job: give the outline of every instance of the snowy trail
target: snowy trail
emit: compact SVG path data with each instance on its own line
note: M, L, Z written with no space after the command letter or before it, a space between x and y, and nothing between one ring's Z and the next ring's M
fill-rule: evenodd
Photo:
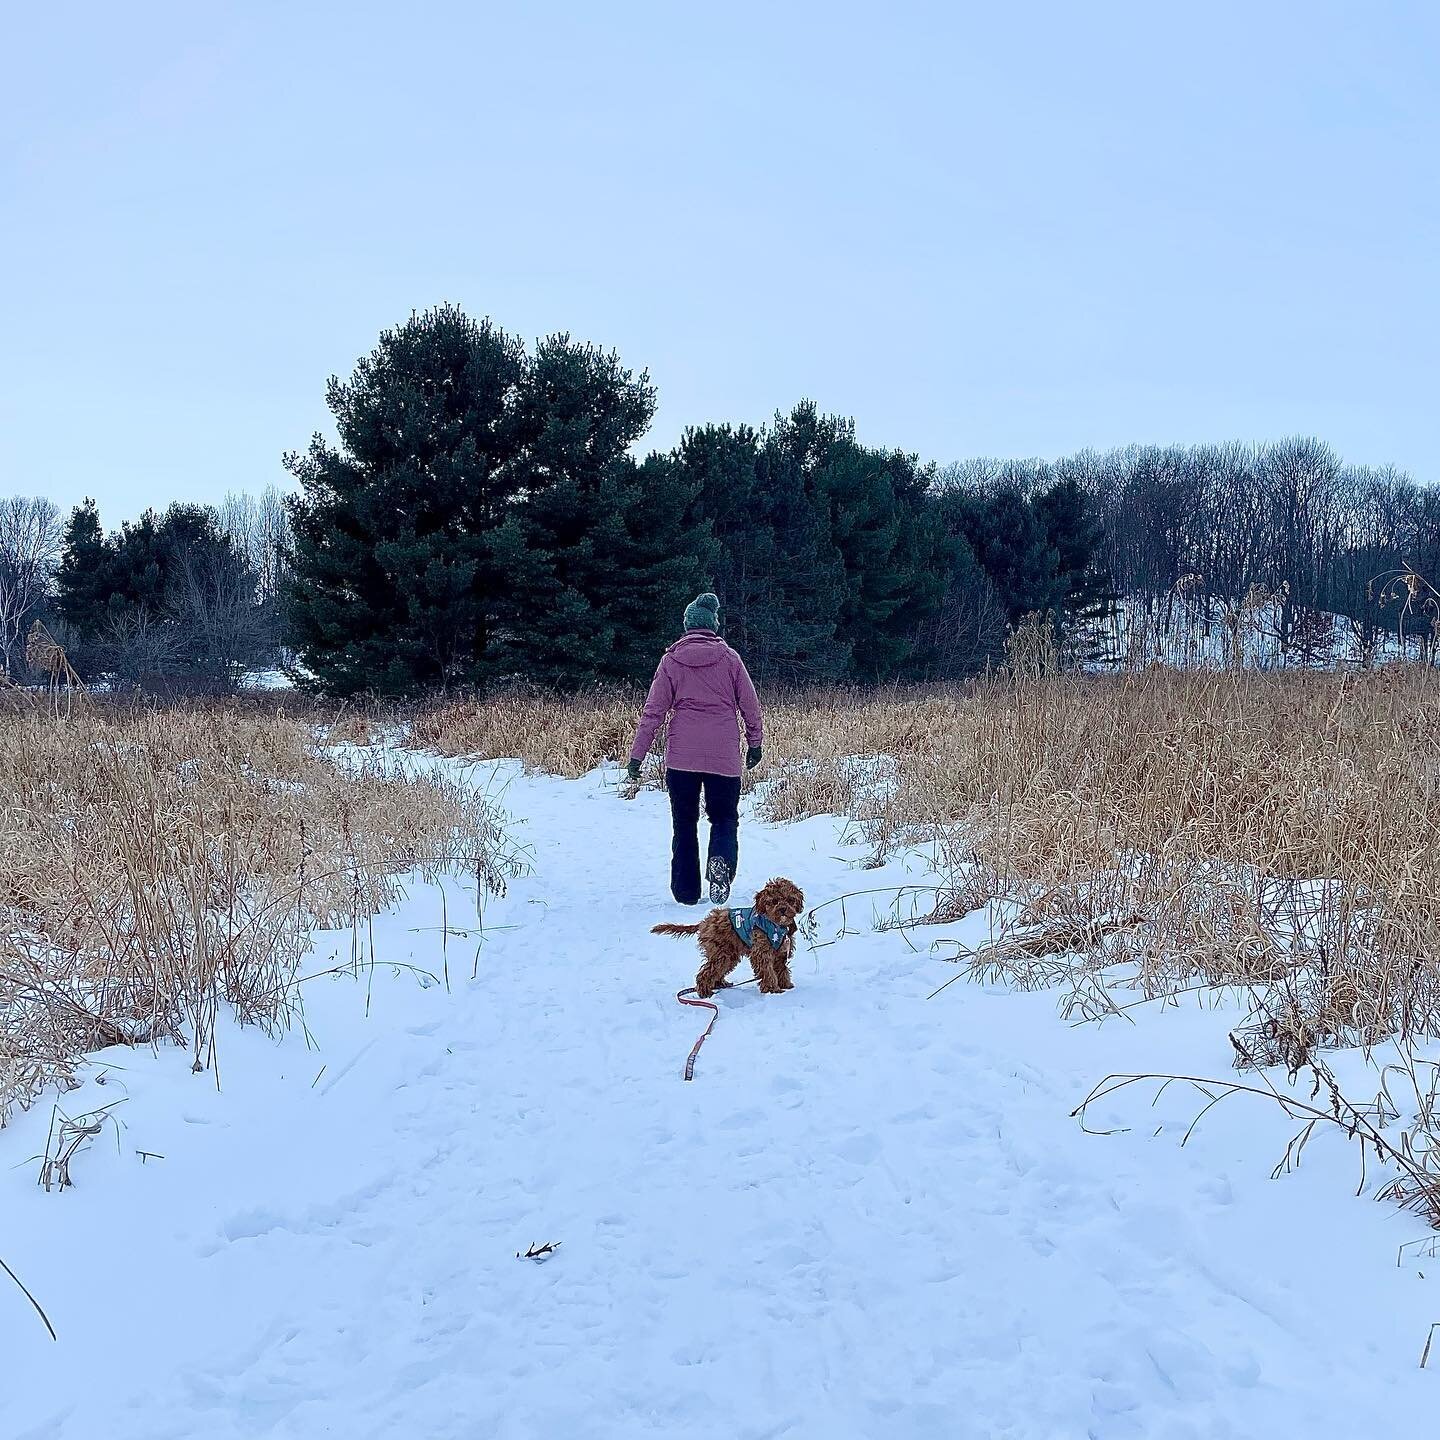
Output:
M623 805L595 776L581 782L515 777L506 796L534 870L491 908L475 982L464 942L449 942L453 994L377 977L369 1019L354 982L319 982L309 1014L320 1052L236 1031L224 1038L222 1094L175 1056L121 1056L108 1084L66 1101L70 1112L129 1093L123 1145L98 1145L77 1166L78 1189L50 1197L33 1188L33 1168L3 1172L3 1251L49 1308L62 1337L53 1347L18 1304L0 1303L0 1435L28 1437L257 1437L714 1437L1227 1437L1376 1434L1433 1415L1440 1375L1415 1368L1434 1289L1394 1254L1418 1225L1354 1196L1349 1151L1322 1138L1300 1176L1267 1179L1288 1132L1270 1113L1234 1108L1181 1150L1193 1102L1146 1109L1141 1095L1107 1110L1129 1134L1087 1137L1067 1115L1107 1070L1191 1064L1223 1074L1223 1016L1169 1011L1138 1027L1066 1027L1049 997L993 994L959 983L928 1005L924 996L952 972L896 935L861 935L799 956L790 995L730 992L691 1085L679 1073L705 1015L673 1001L696 967L694 945L647 934L679 908L661 901L667 844L663 796ZM801 882L809 900L907 878L902 869L857 873L833 820L743 828L739 896L776 872ZM439 965L437 896L423 891L375 927L379 957ZM3 1137L11 1165L37 1150L47 1117L31 1115ZM516 1249L561 1240L549 1264L517 1263ZM452 888L450 926L466 924ZM140 1166L135 1147L167 1156Z

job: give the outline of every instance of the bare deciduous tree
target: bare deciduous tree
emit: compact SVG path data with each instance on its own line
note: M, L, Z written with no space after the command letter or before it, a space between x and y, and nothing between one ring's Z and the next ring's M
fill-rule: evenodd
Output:
M23 652L26 627L48 594L62 546L63 526L59 508L48 498L17 496L0 499L0 671L9 676Z
M263 647L272 661L280 652L284 621L283 606L291 539L290 521L284 493L274 485L265 488L259 495L229 493L218 510L220 529L229 539L256 579L256 600L264 627Z
M163 688L163 683L175 675L180 667L180 647L174 627L142 606L137 609L117 612L108 619L104 632L93 640L93 647L101 668L108 676L111 684L125 690Z
M167 611L189 670L214 690L227 692L233 689L240 670L254 666L263 657L271 638L266 609L257 598L256 574L246 562L243 552L231 547L195 546L178 555L178 571L171 583L167 603Z

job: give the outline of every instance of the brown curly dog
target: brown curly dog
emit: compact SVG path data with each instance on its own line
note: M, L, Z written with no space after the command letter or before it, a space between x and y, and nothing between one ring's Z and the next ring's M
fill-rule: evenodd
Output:
M698 925L661 924L652 927L652 933L672 936L695 935L706 958L696 977L696 991L701 998L709 998L718 989L730 986L726 978L747 953L761 993L777 993L794 988L789 969L797 918L805 905L802 891L788 879L780 878L770 880L756 895L753 910L756 921L747 931L747 911L716 908ZM779 944L773 943L758 917L771 923L780 934Z

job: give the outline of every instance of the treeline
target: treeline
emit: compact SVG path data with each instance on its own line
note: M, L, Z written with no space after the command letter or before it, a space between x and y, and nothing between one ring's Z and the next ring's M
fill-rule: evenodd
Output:
M23 674L25 634L37 618L49 627L82 674L132 686L230 688L246 670L283 664L329 694L403 694L521 682L561 688L647 679L690 597L707 588L722 596L724 629L760 680L801 684L945 680L976 672L1004 657L1008 635L1027 616L1067 659L1106 659L1106 618L1125 595L1154 606L1228 604L1270 594L1282 633L1327 610L1383 631L1428 602L1418 577L1440 575L1440 495L1395 472L1346 467L1319 441L1082 453L1053 462L974 460L940 469L908 452L864 446L851 424L804 401L763 428L713 423L689 428L672 452L635 454L655 412L655 387L612 353L558 334L530 349L497 327L444 305L386 331L350 377L326 388L338 436L284 457L298 490L232 498L219 508L180 503L108 531L91 501L64 519L46 499L0 501L0 659L8 675Z
M1303 649L1302 633L1316 616L1337 615L1352 620L1362 650L1372 648L1384 634L1415 636L1416 650L1433 656L1437 615L1433 585L1440 582L1440 492L1395 469L1344 465L1329 446L1313 438L1297 437L1266 444L1141 447L1078 454L1055 461L970 461L946 469L944 482L966 492L1041 495L1060 483L1072 483L1089 497L1102 526L1101 563L1120 595L1142 597L1160 613L1241 603L1250 594L1270 597L1279 648L1296 653Z
M106 532L94 501L85 501L65 520L54 503L42 497L16 497L0 502L0 653L6 676L27 679L27 640L38 623L65 649L72 665L88 680L103 676L120 689L227 691L257 667L278 664L284 655L289 528L287 499L273 486L258 497L232 494L219 508L180 502Z

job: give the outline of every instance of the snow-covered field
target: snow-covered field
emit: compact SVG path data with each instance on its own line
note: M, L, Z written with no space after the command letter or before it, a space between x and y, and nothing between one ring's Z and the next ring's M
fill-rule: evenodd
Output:
M1417 1365L1440 1298L1424 1258L1422 1223L1354 1193L1358 1158L1339 1134L1317 1132L1298 1174L1269 1178L1292 1130L1274 1107L1229 1100L1181 1147L1195 1095L1117 1095L1090 1122L1124 1132L1087 1136L1069 1112L1106 1072L1155 1069L1226 1074L1228 1014L1205 1008L1133 1010L1140 1023L1070 1027L1049 997L939 985L955 973L924 949L939 934L979 941L983 920L912 936L864 931L800 953L793 993L730 992L690 1085L680 1071L705 1014L674 1003L696 966L694 946L647 933L679 910L664 896L669 821L658 793L624 804L601 775L573 782L476 771L511 813L532 870L476 922L473 885L416 886L404 907L374 922L374 972L309 983L308 1036L225 1031L217 1076L190 1073L184 1051L104 1053L85 1088L61 1100L70 1115L118 1101L114 1121L74 1162L75 1188L48 1194L34 1183L51 1116L39 1107L0 1134L0 1252L48 1310L59 1342L0 1275L0 1436L97 1440L361 1437L684 1437L695 1440L777 1437L1342 1437L1425 1432L1440 1403L1440 1355ZM780 872L800 882L811 901L924 877L917 854L862 873L837 818L743 829L741 892ZM373 942L364 931L318 937L315 971ZM529 1243L561 1242L548 1264L516 1260ZM449 990L384 962L448 970Z

